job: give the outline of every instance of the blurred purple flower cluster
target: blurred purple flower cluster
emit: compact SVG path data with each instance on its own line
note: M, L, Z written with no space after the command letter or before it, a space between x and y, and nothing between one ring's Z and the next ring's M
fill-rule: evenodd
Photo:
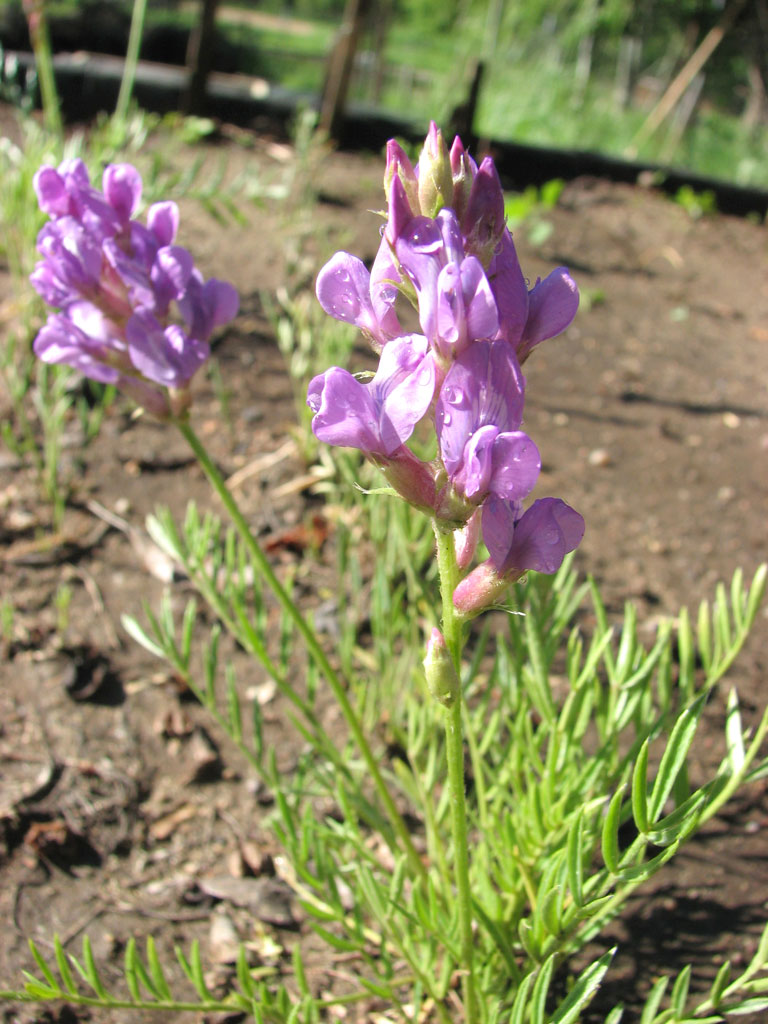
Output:
M189 381L210 355L209 340L214 329L232 319L238 311L238 297L233 285L213 279L204 281L188 250L174 244L179 218L177 205L170 201L154 203L148 210L146 226L133 218L141 200L142 182L138 171L130 164L110 164L104 171L102 192L92 186L84 162L72 159L56 167L42 166L35 175L34 185L40 207L50 218L38 235L37 247L43 258L30 276L33 285L47 304L60 310L50 314L34 343L35 353L46 362L68 364L93 380L115 384L158 418L182 415L190 404Z
M360 259L346 252L336 253L318 275L317 296L327 314L358 326L380 356L378 371L367 384L337 366L311 380L308 396L315 434L322 442L361 449L402 496L437 519L443 529L454 530L459 569L469 568L480 533L491 557L462 580L453 597L458 610L470 615L484 608L527 569L553 573L583 536L583 518L560 499L540 498L524 511L522 504L536 483L541 463L537 447L522 429L525 382L520 367L537 344L562 332L573 321L579 302L577 286L562 266L528 290L505 219L503 191L491 157L477 165L457 137L449 150L433 122L416 168L395 140L388 143L385 181L387 220L370 273ZM406 443L421 420L429 421L436 433L438 457L429 462L419 459ZM400 297L417 308L422 334L406 333L395 305Z

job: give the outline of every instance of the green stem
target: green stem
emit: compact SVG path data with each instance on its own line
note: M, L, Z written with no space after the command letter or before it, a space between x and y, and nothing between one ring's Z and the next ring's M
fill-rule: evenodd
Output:
M37 2L25 4L32 46L35 58L45 124L48 130L60 138L63 134L63 129L58 94L56 86L49 35L43 0L37 0Z
M114 116L117 121L123 121L127 113L133 91L139 55L146 10L147 0L134 0L129 37L120 88Z
M207 477L226 509L254 564L271 589L280 606L292 621L303 640L309 654L325 677L343 714L353 738L360 752L391 825L400 841L416 877L426 879L426 869L413 844L407 827L382 776L379 766L347 694L344 682L330 663L315 633L279 580L260 546L254 537L244 517L221 475L186 419L180 419L175 422L192 449Z
M474 940L472 930L472 903L469 876L468 824L465 799L464 750L462 727L463 695L460 690L457 698L445 711L446 753L450 799L452 836L454 849L454 868L459 920L459 940L465 1020L466 1024L476 1024L479 1018L474 969ZM442 632L459 678L463 644L462 627L453 604L453 593L459 577L455 554L453 533L443 531L436 521L434 525L437 547L437 558L442 600Z

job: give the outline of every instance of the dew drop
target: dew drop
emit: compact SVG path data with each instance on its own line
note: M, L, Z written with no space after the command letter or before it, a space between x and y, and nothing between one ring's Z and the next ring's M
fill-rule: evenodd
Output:
M449 386L443 390L443 394L446 402L452 405L457 406L461 405L464 399L464 394L460 388L453 386Z
M442 418L442 422L444 426L450 426L452 419L451 414L448 412L444 413Z
M339 269L336 274L337 280L342 283L346 283L350 281L350 276L347 270L343 269Z

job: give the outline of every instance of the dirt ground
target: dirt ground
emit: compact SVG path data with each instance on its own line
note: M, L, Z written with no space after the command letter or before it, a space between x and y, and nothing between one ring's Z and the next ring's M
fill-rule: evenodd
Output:
M164 666L132 641L120 626L122 612L140 616L144 600L156 609L167 586L153 576L124 531L110 528L86 507L92 498L139 530L159 502L180 517L189 498L213 508L204 480L180 437L117 402L96 440L85 449L75 423L68 433L62 468L74 476L73 500L55 536L32 466L0 451L0 596L14 617L3 644L0 726L0 987L17 987L30 963L27 936L48 950L53 932L76 954L86 931L110 982L128 937L153 935L162 950L199 938L216 984L232 973L222 948L234 934L270 963L300 938L302 928L285 885L267 871L275 846L262 821L271 809L245 764L197 705L185 699ZM632 600L649 635L659 617L712 596L715 584L741 566L749 577L765 557L768 490L768 239L764 226L716 215L694 220L685 210L649 190L581 179L567 186L558 207L545 215L554 228L544 244L534 249L523 226L515 235L523 267L532 280L559 264L569 265L585 297L577 320L564 336L541 346L527 364L526 428L540 447L545 467L535 495L560 495L584 515L588 528L576 564L597 577L613 615ZM191 248L204 273L232 280L242 296L242 312L215 349L222 382L200 380L193 421L226 476L243 471L236 492L246 515L280 560L311 585L311 569L282 537L317 510L305 486L306 470L291 439L295 415L291 387L263 307L262 291L276 289L287 270L308 280L340 246L370 258L376 248L382 166L377 158L316 152L301 179L320 199L311 209L295 199L248 207L248 224L222 227L191 200L183 202L180 242ZM768 794L757 784L689 846L611 930L622 951L589 1020L599 1021L613 1004L691 959L706 980L724 955L745 962L768 914ZM289 179L293 155L282 146L228 131L207 157L275 182ZM729 678L752 714L766 704L766 617L765 613ZM6 1022L141 1021L147 1016L53 1008L46 1014L7 1005L0 1010ZM276 704L263 694L272 741L289 764L294 742ZM332 985L333 964L309 961L311 982L321 991ZM181 609L189 593L184 582L170 584L173 606ZM0 284L6 323L15 301L6 277ZM702 736L702 758L719 738L714 728ZM65 587L72 593L65 615L56 604Z

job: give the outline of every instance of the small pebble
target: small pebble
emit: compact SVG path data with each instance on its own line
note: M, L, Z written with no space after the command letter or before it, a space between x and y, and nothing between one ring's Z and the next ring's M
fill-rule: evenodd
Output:
M607 449L599 448L593 450L589 453L588 460L590 465L598 467L606 467L612 465L613 460Z

